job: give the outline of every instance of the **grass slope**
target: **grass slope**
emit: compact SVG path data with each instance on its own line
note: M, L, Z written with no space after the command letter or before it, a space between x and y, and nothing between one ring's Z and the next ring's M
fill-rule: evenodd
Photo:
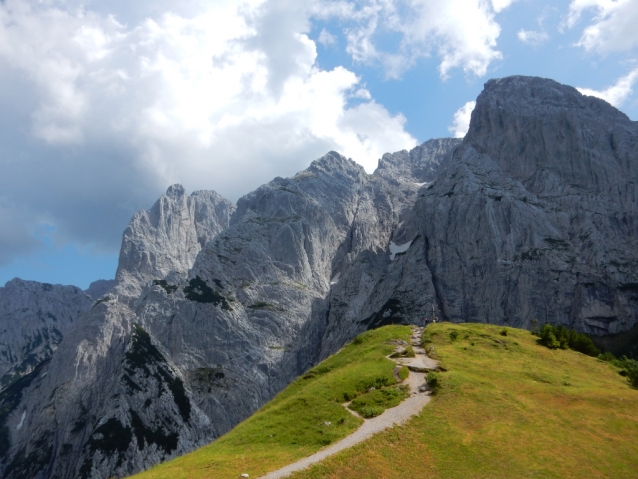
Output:
M638 390L631 388L615 367L598 360L570 350L551 350L539 345L529 332L508 328L506 336L501 335L503 328L489 325L440 323L428 327L424 336L427 348L433 347L436 355L447 372L439 374L441 389L420 415L405 425L388 430L307 470L296 473L292 478L424 478L637 478L638 474Z
M327 359L298 379L251 417L214 442L191 453L157 466L134 477L138 479L161 479L236 478L244 472L256 477L312 454L325 446L345 437L357 429L363 421L350 413L340 404L357 398L364 400L366 406L376 408L376 413L393 404L400 394L391 394L386 398L377 398L381 391L394 390L395 379L392 372L396 364L386 358L396 346L388 341L394 339L409 340L410 328L405 326L391 326L362 334L336 354ZM407 376L407 370L399 372L402 378ZM376 391L365 392L374 386Z

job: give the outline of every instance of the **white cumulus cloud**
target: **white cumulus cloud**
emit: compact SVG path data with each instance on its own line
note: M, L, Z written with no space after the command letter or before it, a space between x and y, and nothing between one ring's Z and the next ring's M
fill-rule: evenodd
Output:
M87 6L70 1L7 0L0 5L0 106L5 114L0 119L0 189L20 214L24 227L0 238L0 243L10 245L29 244L29 236L43 215L56 230L58 238L115 249L131 212L149 203L171 183L180 182L188 189L214 189L233 200L277 175L292 175L332 148L373 170L382 153L414 147L417 141L404 130L405 117L391 114L371 96L357 76L343 66L324 71L316 65L316 45L309 37L311 13L310 4L288 0L192 2L141 2L107 5L94 3ZM15 220L4 208L0 214L9 224Z
M501 29L495 18L496 14L510 5L512 0L409 0L360 0L355 2L337 1L315 2L313 9L314 15L323 18L340 18L345 25L344 31L347 41L347 50L356 62L379 63L384 67L387 78L398 78L419 59L435 54L440 58L439 69L441 77L446 78L453 69L459 68L467 74L479 76L485 75L488 67L493 61L503 58L496 46ZM391 48L385 47L387 36L399 36L398 46Z
M599 52L624 51L638 46L638 2L634 0L572 0L569 7L569 15L566 23L568 27L573 27L586 11L593 11L594 15L590 23L583 31L577 44L585 49Z
M626 75L618 79L615 84L601 91L585 88L576 88L583 94L600 98L606 101L616 107L620 107L631 94L633 92L633 88L638 79L638 67Z
M534 46L541 45L549 39L549 35L544 31L539 31L527 30L521 29L517 34L518 39L524 43L530 45Z
M447 128L453 134L455 138L461 138L465 137L469 128L472 113L476 105L476 101L470 101L466 103L454 113L453 120L453 124Z

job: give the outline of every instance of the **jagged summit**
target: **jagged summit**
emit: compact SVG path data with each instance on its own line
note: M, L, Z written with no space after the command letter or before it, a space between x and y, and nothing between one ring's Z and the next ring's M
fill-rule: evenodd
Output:
M181 185L176 184L169 187L166 194L161 196L151 209L141 211L134 216L124 233L116 275L117 292L133 297L139 294L143 285L152 280L162 280L171 270L185 275L193 265L197 255L205 244L228 225L235 206L213 191L197 191L189 196Z
M346 157L335 151L330 151L327 154L311 163L306 172L313 172L317 173L321 172L329 174L337 171L354 175L366 174L364 168L353 160Z
M180 197L185 195L186 193L185 188L180 184L176 184L169 186L166 192L166 196L173 197Z
M394 153L386 153L379 161L378 166L373 175L381 176L388 179L400 180L418 183L428 183L435 180L440 171L440 165L448 159L452 150L456 147L461 144L461 139L451 138L443 138L439 139L432 139L416 147L410 151L404 150Z

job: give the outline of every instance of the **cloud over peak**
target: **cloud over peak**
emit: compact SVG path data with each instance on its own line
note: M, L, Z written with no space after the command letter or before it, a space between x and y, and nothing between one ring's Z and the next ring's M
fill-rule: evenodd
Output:
M323 71L316 66L316 45L309 37L309 10L305 4L285 0L220 2L205 6L189 1L157 15L151 2L144 3L148 16L123 8L122 13L100 12L69 3L8 0L0 5L0 106L15 113L12 122L3 125L0 159L4 173L0 186L11 201L11 209L21 211L22 225L11 237L0 236L0 247L16 252L15 244L34 245L31 236L43 214L56 228L58 236L116 250L122 228L133 210L147 204L169 184L180 182L192 189L215 189L232 200L276 175L293 174L332 148L352 157L371 171L382 153L415 146L416 140L404 130L405 117L390 113L361 88L359 77L342 66ZM2 217L12 219L4 206Z

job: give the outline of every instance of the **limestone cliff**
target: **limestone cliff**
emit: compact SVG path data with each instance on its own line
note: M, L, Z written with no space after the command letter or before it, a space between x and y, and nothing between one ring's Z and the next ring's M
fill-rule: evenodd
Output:
M87 311L92 303L91 298L77 287L47 284L21 280L16 278L8 282L0 291L0 387L4 387L20 377L31 372L37 365L51 357L66 333L83 313Z

